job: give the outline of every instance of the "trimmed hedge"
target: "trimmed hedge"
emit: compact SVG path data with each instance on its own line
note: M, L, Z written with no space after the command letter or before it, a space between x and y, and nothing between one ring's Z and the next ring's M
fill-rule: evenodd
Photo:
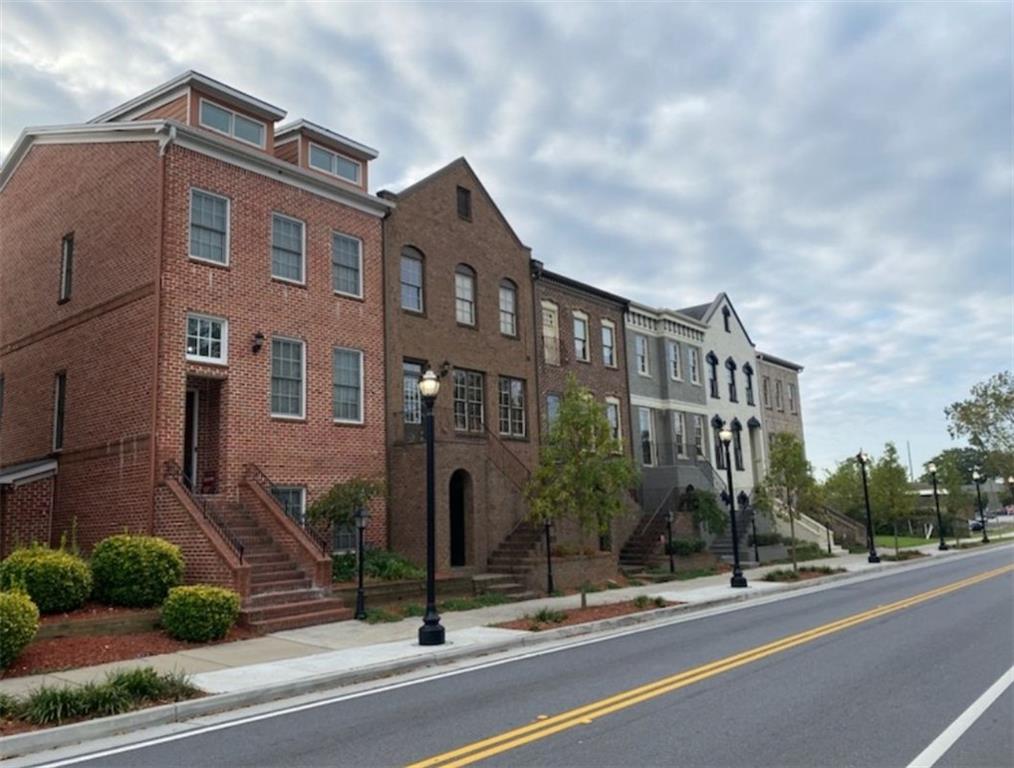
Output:
M368 578L373 578L387 581L394 580L421 579L425 577L425 571L398 554L390 551L377 549L366 549L364 556L364 575ZM332 555L333 580L337 582L354 581L357 575L356 552Z
M70 553L41 546L33 546L17 550L0 564L0 589L24 589L42 614L74 610L82 605L91 593L93 580L90 568L84 560Z
M34 638L39 626L39 612L37 607L25 592L15 591L0 592L0 669L6 668Z
M166 597L170 590L181 582L184 569L184 561L179 547L161 538L128 534L121 534L108 537L97 544L92 553L91 564L94 580L94 592L96 599L108 604L135 607L148 607L160 604Z
M162 607L162 624L168 634L176 639L193 642L206 642L224 637L235 622L239 614L240 602L238 594L231 590L210 586L197 585L172 588Z
M675 537L672 541L672 554L686 557L704 551L706 546L704 541L700 539L677 539Z

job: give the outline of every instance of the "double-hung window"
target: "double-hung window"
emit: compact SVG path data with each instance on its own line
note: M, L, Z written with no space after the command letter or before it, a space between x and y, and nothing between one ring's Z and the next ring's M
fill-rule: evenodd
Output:
M639 375L650 376L650 370L648 348L648 340L646 336L635 335L635 347L636 365Z
M418 386L422 376L422 364L410 361L403 361L403 405L404 411L403 416L405 424L422 424L421 397Z
M336 348L333 351L333 418L335 422L363 423L363 353L358 349Z
M745 387L746 401L748 405L753 406L755 405L755 399L753 381L754 372L752 366L748 363L743 366L743 370L745 379Z
M305 344L300 340L276 337L272 339L271 380L270 404L272 416L301 419L305 414Z
M703 458L705 454L704 444L705 434L704 417L700 415L693 415L694 431L694 458Z
M476 325L476 302L475 289L476 285L475 272L469 266L461 264L456 267L455 276L455 305L456 319L459 324L471 326Z
M681 412L673 412L674 442L675 456L681 456L685 455L685 441L686 437L685 424L685 414Z
M736 364L730 357L725 364L728 374L728 382L729 398L730 402L738 402L736 375Z
M709 384L710 396L715 399L719 399L719 385L717 369L718 363L718 357L712 352L707 356L707 360L709 367Z
M360 184L360 163L311 142L309 148L309 163L311 167L355 184Z
M767 408L771 408L770 389L770 381L769 377L765 376L762 379L762 399L763 405Z
M499 430L501 435L513 437L524 437L526 433L525 400L525 386L523 380L509 377L499 377Z
M669 371L670 379L675 380L681 380L680 344L671 340L668 344L668 353Z
M561 397L557 394L547 394L547 403L546 414L548 427L551 428L555 423L558 417L561 403Z
M460 219L472 221L472 208L471 191L466 188L459 186L456 189L456 194L457 212Z
M200 103L200 125L262 149L265 148L265 124L247 117L201 98Z
M191 189L190 212L190 237L189 254L190 258L227 266L229 259L229 202L227 198L197 189Z
M517 290L513 282L504 279L499 286L500 331L504 336L517 337Z
M735 467L738 471L744 471L744 464L743 449L741 437L741 429L737 428L733 428L733 448Z
M700 350L695 347L688 347L688 359L690 379L693 384L700 384L700 374L699 370L700 364Z
M642 464L646 466L650 466L654 464L654 432L652 420L652 412L650 408L644 407L638 407L638 414Z
M784 411L783 388L781 380L775 380L775 403L777 410Z
M542 331L544 354L544 359L547 364L559 365L560 361L559 336L559 312L557 306L549 302L542 302Z
M590 362L590 353L588 341L588 317L582 313L574 312L573 317L574 351L575 359L579 361Z
M410 248L402 249L400 270L401 290L401 308L414 312L423 312L424 307L423 294L423 260L421 254Z
M484 421L484 385L483 374L479 372L463 370L455 370L453 374L453 393L454 427L457 431L476 433L482 433Z
M54 382L54 401L52 431L52 447L54 452L62 450L64 443L64 431L66 396L66 372L60 372L55 375Z
M716 459L716 468L720 470L726 469L727 465L726 461L725 444L720 440L720 427L714 427L714 440Z
M792 414L796 414L798 412L797 407L796 389L794 384L790 383L787 386L789 410Z
M615 334L615 326L611 321L603 320L601 330L603 364L607 367L616 368Z
M610 437L616 444L613 448L618 452L622 451L621 443L622 431L620 408L620 402L617 398L611 397L607 397L605 401L605 412L610 431Z
M58 303L64 303L70 299L72 283L74 244L74 235L71 233L64 236L62 240L59 290L58 299Z
M304 225L302 221L275 212L272 217L271 273L272 277L301 284L304 283L305 257L305 242Z
M304 486L282 485L276 485L271 487L271 493L279 503L286 515L301 526L305 524L305 496L306 490Z
M191 361L223 365L227 364L228 358L228 325L227 320L220 318L193 313L188 313L186 320L186 359Z
M362 298L362 242L358 239L335 231L332 235L332 288L335 293Z

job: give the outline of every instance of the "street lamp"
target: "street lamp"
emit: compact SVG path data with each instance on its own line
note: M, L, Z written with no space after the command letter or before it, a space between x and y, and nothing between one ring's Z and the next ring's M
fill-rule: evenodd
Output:
M1014 475L1007 476L1006 482L1011 499L1011 503L1014 504Z
M978 507L980 515L980 520L982 528L982 543L990 543L987 534L986 522L981 494L981 484L983 477L977 467L972 472L972 478L976 488Z
M440 386L439 379L432 369L428 369L423 375L418 385L423 407L423 416L426 450L427 579L426 584L427 600L423 623L418 632L419 644L423 646L440 645L445 642L445 631L440 622L440 618L436 608L435 581L436 560L435 547L435 496L434 429L433 408Z
M759 547L757 539L756 522L756 512L755 508L749 505L749 497L745 491L740 491L737 497L741 509L745 510L749 510L750 514L751 530L754 545L755 561L758 565L760 564L759 553Z
M932 481L934 502L938 523L940 543L938 549L941 551L947 551L949 548L945 542L941 515L939 503L938 491L937 468L934 462L928 466Z
M547 564L547 594L552 595L555 590L552 563L551 540L551 529L553 524L551 519L547 518L544 521L544 530Z
M869 456L861 450L856 457L861 469L865 503L868 546L869 552L868 563L879 563L880 559L876 551L871 512L869 497L867 475L867 466L870 460Z
M354 513L354 520L357 530L358 583L356 595L355 620L366 620L364 582L364 534L370 515L369 511L363 506Z
M666 513L667 539L667 550L669 562L669 570L670 574L675 574L675 567L673 547L673 535L672 531L673 521L673 513L671 509L668 509Z
M733 574L730 580L730 585L735 588L744 588L748 586L746 579L743 575L740 565L738 531L736 516L736 506L730 452L730 444L733 438L733 433L724 423L719 432L719 437L724 447L724 453L727 472L728 496L728 501L730 509L731 529L733 545L734 565Z

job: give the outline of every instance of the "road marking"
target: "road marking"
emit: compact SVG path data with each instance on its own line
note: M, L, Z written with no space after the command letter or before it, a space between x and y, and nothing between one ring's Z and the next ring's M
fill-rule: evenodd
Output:
M588 719L596 719L675 691L772 655L947 594L1014 571L1014 565L1006 565L953 583L770 642L756 647L602 699L536 722L489 737L411 764L407 768L458 768L528 744L585 723Z
M1014 682L1014 666L1012 666L960 715L909 764L906 768L931 768Z

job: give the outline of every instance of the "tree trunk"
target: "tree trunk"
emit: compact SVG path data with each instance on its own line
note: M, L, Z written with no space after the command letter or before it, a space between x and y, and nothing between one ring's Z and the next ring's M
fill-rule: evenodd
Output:
M796 539L794 531L794 515L791 506L789 508L790 525L791 547L791 553L793 570L794 572L798 571L798 566L796 548Z
M897 522L895 519L892 523L894 541L894 545L896 559L900 557L900 551L898 537L898 527Z

